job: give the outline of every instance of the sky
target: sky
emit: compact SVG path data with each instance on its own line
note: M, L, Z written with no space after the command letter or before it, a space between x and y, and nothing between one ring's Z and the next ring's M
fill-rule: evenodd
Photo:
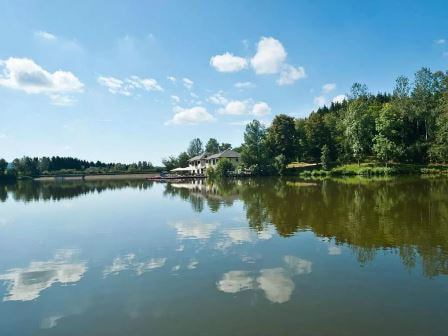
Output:
M0 156L8 160L23 156L72 156L89 160L126 163L146 160L158 165L164 157L186 150L191 139L198 137L205 143L210 137L237 146L242 143L245 126L250 120L257 119L268 125L275 115L283 113L295 117L305 117L319 106L343 99L354 82L364 82L373 93L392 90L397 76L406 75L412 79L415 71L424 66L436 70L448 70L448 1L360 1L356 0L326 1L269 1L257 0L171 1L167 0L137 1L43 1L1 0L0 5Z

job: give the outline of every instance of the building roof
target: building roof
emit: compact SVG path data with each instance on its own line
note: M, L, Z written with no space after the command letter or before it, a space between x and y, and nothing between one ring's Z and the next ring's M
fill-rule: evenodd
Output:
M233 150L229 149L228 149L219 153L208 156L207 159L214 159L223 157L232 158L240 158L241 155L237 152Z
M201 154L193 157L189 159L189 162L194 161L195 161L207 158L207 156L210 154L205 152Z

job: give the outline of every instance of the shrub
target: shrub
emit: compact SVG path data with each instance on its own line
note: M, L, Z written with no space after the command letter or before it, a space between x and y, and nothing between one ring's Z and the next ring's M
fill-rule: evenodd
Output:
M230 175L235 169L234 165L233 164L229 159L225 158L219 160L216 166L215 171L217 177L222 178L230 176Z

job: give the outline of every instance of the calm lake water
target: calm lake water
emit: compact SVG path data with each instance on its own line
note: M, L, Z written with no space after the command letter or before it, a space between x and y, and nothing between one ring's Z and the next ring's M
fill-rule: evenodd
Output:
M350 179L309 182L289 179L240 180L214 184L196 183L107 182L22 183L0 186L0 335L77 335L258 335L448 335L448 179L402 179L374 180Z

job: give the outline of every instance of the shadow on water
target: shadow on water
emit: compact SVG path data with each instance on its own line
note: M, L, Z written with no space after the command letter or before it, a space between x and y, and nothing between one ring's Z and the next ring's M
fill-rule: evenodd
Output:
M311 231L319 237L332 240L337 244L350 246L361 265L372 261L379 252L399 254L403 264L409 269L413 269L421 259L424 275L430 277L442 274L448 274L448 203L445 198L448 193L448 179L436 179L408 178L365 180L360 178L333 180L323 180L311 182L295 179L263 178L220 181L212 183L204 180L181 183L166 183L163 197L177 197L190 203L194 211L200 213L204 211L218 212L227 207L233 206L236 201L242 201L248 224L253 230L262 231L272 224L280 236L285 237L291 236L301 231ZM153 181L94 181L84 182L75 182L49 183L23 182L0 185L0 201L4 202L10 197L15 200L25 202L69 199L88 194L123 188L137 188L145 191L153 186Z

